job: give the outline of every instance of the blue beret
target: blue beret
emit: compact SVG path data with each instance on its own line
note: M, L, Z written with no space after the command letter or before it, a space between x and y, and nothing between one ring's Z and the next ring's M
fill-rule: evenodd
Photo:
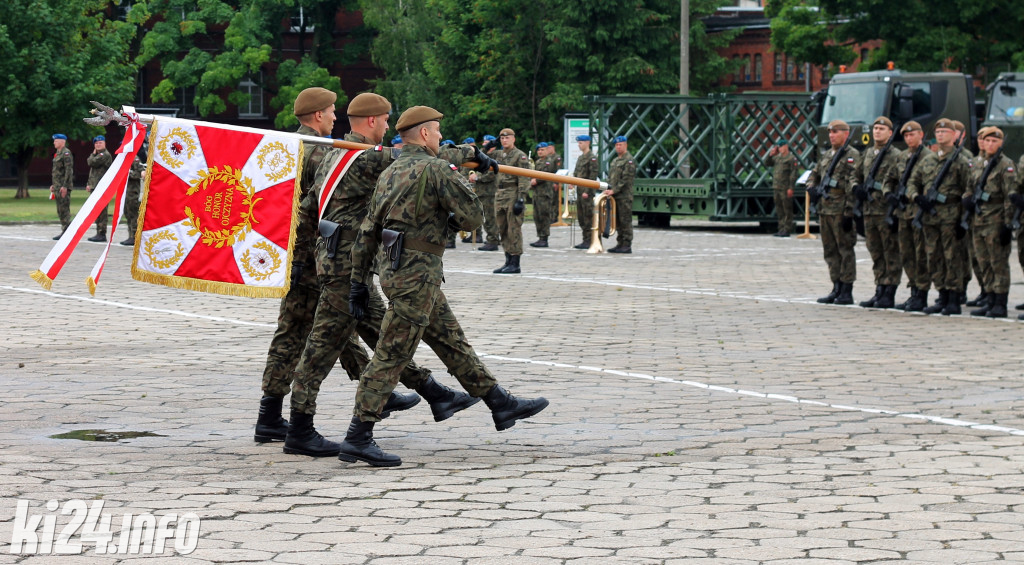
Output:
M576 141L591 141L591 137L588 135L579 135L576 137Z
M55 134L51 137L55 140L58 139L67 140L67 136L65 134L57 133L59 134Z
M616 143L623 142L627 142L627 137L623 135L621 135L614 138L614 142Z
M396 135L391 141L391 144L394 145L401 143L402 143L402 139L400 135Z
M488 134L483 137L484 142L488 141L492 141L496 140L496 137Z
M463 144L475 143L475 139L472 137L468 137L464 139Z
M440 146L445 146L449 145L454 146L456 145L454 141L450 139L446 139L440 143Z
M536 145L536 149L548 147L548 144L545 142L541 142Z
M555 142L553 141L549 141L547 142L546 142L548 146L552 147L555 146Z
M105 137L102 135L97 135L99 136L95 136L92 141L94 142L99 141L105 141Z
M784 146L788 145L788 141L784 139L780 139L776 141L775 145L778 146Z

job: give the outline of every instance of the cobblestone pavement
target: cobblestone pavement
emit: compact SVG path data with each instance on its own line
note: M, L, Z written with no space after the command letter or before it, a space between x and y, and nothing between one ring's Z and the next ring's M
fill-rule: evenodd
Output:
M84 242L48 293L28 277L52 247L53 225L0 226L0 311L3 315L0 354L0 563L135 563L153 556L98 555L87 542L82 553L65 556L10 553L18 500L55 522L58 534L70 517L43 509L48 500L102 500L117 535L123 513L194 513L202 519L196 550L184 555L167 548L159 563L261 562L311 564L787 563L978 563L1024 560L1024 384L1021 377L1023 322L818 305L814 299L830 290L819 241L783 239L717 224L661 230L637 229L633 255L590 255L571 249L569 228L553 228L550 249L527 248L520 276L491 275L503 257L462 244L446 255L446 292L471 341L503 384L518 396L547 396L550 408L504 432L496 432L482 403L442 423L434 423L424 403L377 426L377 443L405 460L399 468L385 469L282 454L281 445L252 442L262 370L279 303L177 290L133 281L129 275L130 249L115 245L94 299L83 282L102 249ZM354 388L338 368L323 385L317 428L340 441L350 417ZM159 434L110 443L51 438L77 429ZM861 301L873 293L869 260L861 241L854 297ZM448 384L455 384L428 348L416 357ZM1010 304L1024 302L1024 286L1012 285Z

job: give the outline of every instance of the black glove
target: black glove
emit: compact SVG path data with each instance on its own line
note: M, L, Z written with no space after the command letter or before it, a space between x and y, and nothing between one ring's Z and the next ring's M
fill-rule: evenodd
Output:
M494 140L491 140L484 143L483 148L484 151L489 151L497 147L498 147L498 142Z
M302 276L304 268L304 264L300 262L293 262L291 268L291 276L290 281L292 285L298 284Z
M1012 237L1012 231L1010 227L1004 224L1000 226L999 233L999 239L1000 245L1005 246L1011 245Z
M368 286L364 283L352 281L349 296L349 312L356 320L363 320L369 305L369 291Z
M964 209L966 210L968 209L973 210L975 206L975 200L973 195L968 195L962 199L962 204Z
M899 197L898 193L894 192L890 192L885 194L885 198L887 203L887 205L895 207L899 205Z
M1012 193L1009 195L1009 199L1018 209L1024 209L1024 195L1017 193Z
M450 212L447 219L447 228L453 232L457 232L461 231L461 227L455 217L455 214Z
M820 202L822 195L816 186L814 187L808 187L807 192L810 196L810 201L813 205L817 205L819 201Z
M478 148L474 148L475 152L473 159L478 164L477 171L484 172L490 169L495 173L498 173L499 163Z
M957 223L954 228L954 235L957 240L961 240L967 235L967 230L959 223Z
M512 208L513 213L518 216L521 215L525 212L525 203L523 198L518 198L514 204Z
M917 195L914 201L921 209L925 211L930 211L934 205L923 195Z
M844 232L850 232L854 227L854 221L852 216L844 216L841 221L841 227Z
M863 202L867 200L868 196L868 192L866 188L862 185L856 185L853 189L853 194L855 198L859 201Z

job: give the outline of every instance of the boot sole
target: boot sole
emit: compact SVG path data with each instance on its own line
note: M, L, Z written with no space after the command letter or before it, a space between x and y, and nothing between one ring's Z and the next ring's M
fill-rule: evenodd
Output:
M412 408L420 403L422 397L417 396L415 401L410 404L406 406L400 407L393 407L389 409L383 410L379 416L382 419L386 419L394 412L404 411Z
M457 410L450 410L443 412L439 414L435 413L433 416L435 422L440 422L448 419L453 416L457 413L462 411L478 403L482 399L474 397L472 402L469 403L462 407Z
M285 441L285 437L281 437L262 435L254 435L254 441L258 443L281 442Z
M502 431L513 427L518 420L529 418L539 413L548 407L549 403L546 398L544 403L533 410L509 420L504 421L500 423L495 422L496 431Z
M340 449L336 451L322 452L313 452L300 449L292 448L285 446L282 451L287 454L303 455L313 457L331 457L338 456L340 452Z
M350 463L363 462L375 467L395 467L400 466L402 462L400 459L397 461L382 461L372 460L344 453L339 453L338 456L339 460Z

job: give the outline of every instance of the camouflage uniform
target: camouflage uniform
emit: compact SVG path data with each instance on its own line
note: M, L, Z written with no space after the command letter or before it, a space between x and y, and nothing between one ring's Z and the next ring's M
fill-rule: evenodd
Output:
M910 200L903 211L895 210L893 214L899 225L897 235L900 258L903 270L906 274L908 279L908 288L912 288L927 292L930 287L930 273L927 267L927 256L925 251L923 233L912 227L912 222L917 210L917 204ZM890 176L886 178L887 185L885 192L899 192L899 183L913 154L908 148L899 153L896 166L891 171ZM925 146L921 145L918 150L922 152L918 157L915 168L929 151Z
M955 229L960 219L961 210L960 201L965 188L968 184L968 169L967 160L963 155L959 155L946 174L938 191L947 198L945 203L934 202L935 215L925 211L922 215L923 235L931 281L939 291L963 292L964 243L956 237ZM952 155L953 149L939 152L929 152L921 157L911 177L907 196L912 201L918 196L926 193L945 162Z
M320 292L313 254L317 235L318 207L315 190L311 190L314 184L316 171L330 150L328 146L304 144L300 177L300 202L293 252L291 284L286 296L282 299L279 311L278 326L270 344L261 388L266 396L283 397L292 389L293 375L312 327ZM344 352L341 356L342 364L354 381L369 357L353 335L339 341L344 347ZM320 137L319 132L303 124L296 132L302 135Z
M853 227L852 215L853 197L850 189L854 171L860 159L860 154L856 149L848 146L837 164L832 176L835 186L829 187L822 187L825 192L818 206L818 212L824 258L827 264L830 278L833 282L852 284L856 279L856 269L854 248L857 235ZM823 153L811 174L809 186L816 186L826 174L837 149L831 148Z
M73 186L74 164L73 155L66 146L55 152L52 164L52 182L54 189L54 194L58 216L62 227L62 231L66 231L70 224L72 219L70 211L70 199ZM66 195L62 197L60 191L63 186L67 189Z
M534 188L534 201L533 216L538 238L547 239L550 234L550 226L555 220L558 209L556 182L543 181L538 179ZM552 173L557 172L561 167L561 159L553 153L539 159L536 165L536 170Z
M474 188L484 210L484 215L483 226L486 233L486 244L499 245L500 239L495 214L495 199L497 174L489 169L485 171L476 171L477 178L475 183Z
M126 189L124 209L124 214L127 224L128 239L133 240L135 236L138 225L138 216L140 207L141 185L142 174L147 166L136 156L133 161L130 169Z
M972 229L974 242L974 250L983 278L979 281L984 291L997 294L1008 294L1010 282L1009 256L1013 242L1003 245L1000 241L1000 230L1008 229L1013 213L1013 206L1008 197L1016 188L1016 174L1014 164L1010 158L1000 152L999 159L989 174L983 190L988 196L988 200L979 201L980 214L974 216ZM975 165L972 170L976 172L964 195L973 197L976 184L987 165L987 160Z
M773 167L773 192L775 208L780 232L788 234L795 230L792 198L788 195L788 191L794 188L800 172L798 163L795 156L790 152L785 155L768 155L765 160L766 165Z
M632 155L627 151L621 155L617 155L610 164L608 174L608 186L612 191L616 206L616 231L617 247L630 249L633 237L632 223L633 185L636 172L636 164Z
M874 186L864 188L868 190L868 199L862 203L862 209L867 249L871 257L875 285L881 286L899 285L901 277L901 267L898 238L885 222L885 214L887 210L887 201L884 195L894 189L891 183L884 182L888 178L892 178L896 173L900 156L895 148L889 147L877 169ZM878 145L865 150L860 163L854 172L854 184L860 185L864 184L882 149Z
M1021 243L1024 242L1024 220L1020 223L1022 227L1018 229L1016 236L1018 253L1018 263L1024 271L1024 244ZM1017 177L1019 181L1016 191L1019 193L1024 193L1024 174L1018 174ZM1022 155L1017 164L1017 170L1019 171L1020 167L1024 166L1024 155ZM1014 215L1015 211L1010 213Z
M584 243L586 242L592 229L593 201L597 190L592 188L576 186L577 196L576 203L577 219L583 234ZM597 180L599 169L597 159L592 150L588 151L580 155L575 165L573 176L593 180ZM586 194L586 199L582 196Z
M112 163L113 158L109 151L105 149L98 153L94 152L89 155L87 162L90 169L87 184L93 190L95 190L100 181ZM102 206L95 222L97 234L105 234L107 229L108 221L108 213L107 206Z
M378 233L383 228L405 233L405 245L398 268L394 269L388 260L381 265L380 284L390 303L384 318L374 356L362 374L356 396L354 414L361 422L375 422L399 379L399 375L411 360L421 339L429 345L467 392L474 397L481 397L498 384L469 344L440 287L443 278L442 249L450 212L461 229L474 230L482 223L482 209L468 182L456 172L456 168L431 155L425 147L409 144L392 166L381 175L352 251L352 282L370 283L372 265L378 249Z
M523 246L522 225L525 213L517 215L513 212L513 206L519 198L524 198L529 188L529 181L527 177L517 176L505 173L497 173L497 187L495 195L495 215L497 228L503 250L510 255L517 256L523 254ZM531 168L527 155L514 146L507 150L500 148L495 151L493 158L502 166L514 166L522 168Z

